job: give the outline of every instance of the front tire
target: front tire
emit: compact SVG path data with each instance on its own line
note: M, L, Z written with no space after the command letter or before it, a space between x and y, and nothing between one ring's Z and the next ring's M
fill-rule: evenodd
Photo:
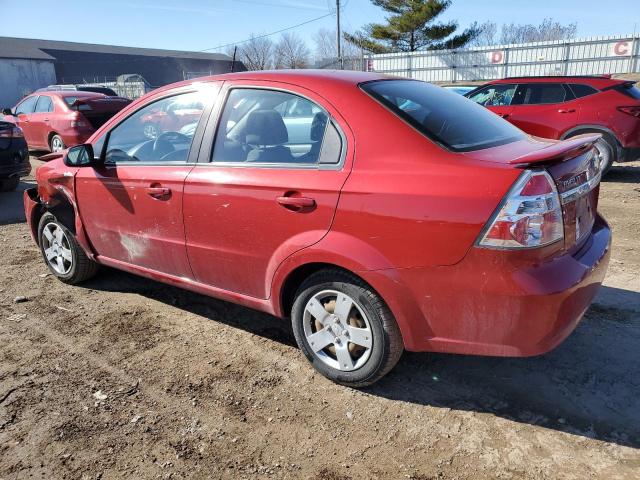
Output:
M347 386L359 388L373 384L389 372L398 363L403 351L403 342L399 328L392 314L380 296L356 276L340 270L323 270L310 276L299 288L292 309L292 325L297 344L316 370L334 382Z
M51 273L63 282L74 285L82 282L94 276L98 269L98 264L89 258L77 242L74 235L50 213L45 213L40 220L38 230L38 236L41 253Z

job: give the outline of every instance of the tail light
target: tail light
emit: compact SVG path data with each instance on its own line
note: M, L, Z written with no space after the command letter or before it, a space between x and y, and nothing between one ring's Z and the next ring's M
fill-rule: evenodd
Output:
M0 138L24 138L24 134L22 129L18 126L14 126L14 127L2 130L0 130Z
M564 238L564 229L560 199L554 182L550 175L544 170L526 170L508 193L502 203L500 208L488 223L478 240L477 244L482 247L503 249L534 248L544 246Z
M73 128L81 128L89 126L87 122L82 115L78 113L74 113L74 117L72 118L70 122L70 126Z
M625 107L617 107L618 110L622 112L635 117L640 118L640 106L627 106Z

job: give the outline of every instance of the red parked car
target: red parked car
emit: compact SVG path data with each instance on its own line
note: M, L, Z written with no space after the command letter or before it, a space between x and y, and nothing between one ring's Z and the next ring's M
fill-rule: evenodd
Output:
M468 98L488 108L529 134L541 137L561 140L587 133L600 133L603 137L596 142L596 148L605 174L615 161L624 162L640 158L640 90L633 81L613 79L609 76L578 76L560 77L550 76L546 77L534 77L508 78L491 82L466 94Z
M64 149L68 146L82 144L102 125L116 113L129 104L131 100L121 97L108 96L100 93L77 91L67 91L47 92L37 92L26 97L12 109L7 108L3 109L4 120L17 124L23 131L30 150L48 150L52 152L56 152Z
M510 356L537 355L556 347L576 326L602 282L608 264L611 232L597 210L600 175L593 147L598 135L579 136L563 142L535 139L464 97L426 83L361 72L300 71L227 74L171 85L139 99L100 128L85 145L75 147L37 171L38 187L25 192L26 218L52 274L71 285L90 278L102 264L290 319L300 349L321 373L342 384L361 387L375 382L395 365L403 350ZM175 101L203 103L197 125L187 133L167 130L148 140L139 119Z

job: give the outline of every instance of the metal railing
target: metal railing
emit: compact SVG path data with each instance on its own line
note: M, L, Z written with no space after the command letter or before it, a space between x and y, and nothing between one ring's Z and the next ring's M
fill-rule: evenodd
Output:
M426 51L371 55L366 66L368 70L396 75L432 82L451 83L470 81L481 81L516 76L550 76L640 73L640 34L624 36L595 37L565 41L538 42L522 44L499 45L458 50Z

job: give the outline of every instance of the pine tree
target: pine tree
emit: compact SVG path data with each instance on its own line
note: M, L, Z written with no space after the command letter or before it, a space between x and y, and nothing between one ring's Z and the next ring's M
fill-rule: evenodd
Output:
M372 0L373 4L380 7L390 14L386 20L386 24L370 24L364 27L363 31L344 35L345 39L363 49L375 53L397 52L401 51L408 52L420 50L455 49L464 46L478 34L478 29L475 23L460 34L454 35L458 27L457 22L437 23L437 17L445 11L451 4L451 0Z

